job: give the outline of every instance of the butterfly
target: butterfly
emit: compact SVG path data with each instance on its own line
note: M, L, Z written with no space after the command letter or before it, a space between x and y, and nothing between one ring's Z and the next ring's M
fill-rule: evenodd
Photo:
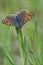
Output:
M6 15L2 21L2 23L8 25L17 27L21 27L20 28L32 18L35 14L34 12L30 11L29 12L24 10L20 10L16 15L17 16L15 16L11 14L7 16Z

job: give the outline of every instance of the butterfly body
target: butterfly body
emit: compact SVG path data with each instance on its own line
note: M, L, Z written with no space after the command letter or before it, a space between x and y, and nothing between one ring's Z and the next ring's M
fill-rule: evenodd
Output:
M17 14L16 16L12 15L9 15L4 18L2 22L4 24L10 25L11 26L20 27L20 28L26 23L34 16L34 12L28 12L24 10L22 10L18 13Z

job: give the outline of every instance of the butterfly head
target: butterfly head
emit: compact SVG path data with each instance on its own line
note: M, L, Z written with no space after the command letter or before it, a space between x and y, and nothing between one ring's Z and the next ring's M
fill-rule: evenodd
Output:
M13 19L13 16L9 15L10 16L5 16L2 22L4 24L12 26L13 24L12 20L10 19Z

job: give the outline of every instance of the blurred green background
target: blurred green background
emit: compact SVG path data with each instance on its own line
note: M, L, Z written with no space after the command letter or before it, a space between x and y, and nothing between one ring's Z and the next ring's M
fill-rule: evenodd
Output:
M43 43L42 45L43 41L43 0L0 0L0 65L7 65L8 61L6 60L5 62L4 59L5 61L4 54L2 46L3 48L3 44L5 48L6 46L8 50L9 48L9 50L12 54L13 56L15 53L15 58L17 54L18 57L19 53L19 48L17 47L19 47L17 43L16 36L16 34L15 27L4 25L3 26L2 21L4 17L5 16L11 14L15 14L13 15L17 14L18 11L22 9L24 9L28 11L32 11L35 12L35 18L34 16L32 20L31 20L22 27L22 31L23 35L26 35L26 33L25 33L27 28L29 28L29 27L33 29L35 19L36 21L37 19L38 25L38 32L40 39L42 47L43 48ZM20 61L19 56L17 62L19 62ZM3 57L2 58L2 56L3 56ZM6 61L7 61L7 62L6 63ZM9 65L9 64L8 63L8 65ZM18 63L18 65L19 65L19 64ZM42 49L42 50L43 50L43 49Z

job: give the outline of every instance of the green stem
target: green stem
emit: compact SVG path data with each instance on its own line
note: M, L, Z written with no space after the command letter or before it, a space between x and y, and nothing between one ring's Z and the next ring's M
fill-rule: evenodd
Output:
M23 48L23 39L22 35L21 28L16 27L17 37L19 44L20 53L22 62L22 65L24 65L24 59Z
M5 56L10 62L12 65L16 65L15 61L10 54L7 49L4 48Z
M37 21L35 21L34 32L33 30L34 39L36 47L37 53L38 53L38 57L40 62L40 64L42 64L41 53L41 47L38 34L37 27Z
M22 62L23 64L21 65L25 65L25 60L24 59L23 52L25 52L27 59L33 64L32 60L31 59L29 53L28 55L28 50L26 46L25 47L24 49L24 44L25 46L22 34L21 29L21 28L16 27L17 36L19 44L20 51Z

